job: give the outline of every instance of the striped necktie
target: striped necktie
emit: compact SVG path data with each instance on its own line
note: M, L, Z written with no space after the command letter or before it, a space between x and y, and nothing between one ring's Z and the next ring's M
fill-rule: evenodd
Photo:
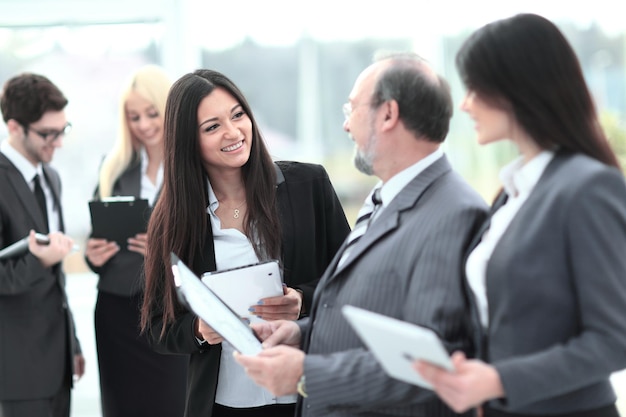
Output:
M339 267L343 264L349 255L350 251L358 241L365 233L370 223L370 221L374 215L377 209L381 206L382 202L380 195L380 187L374 190L371 198L371 202L366 202L358 213L358 218L354 228L348 236L345 248L338 264Z

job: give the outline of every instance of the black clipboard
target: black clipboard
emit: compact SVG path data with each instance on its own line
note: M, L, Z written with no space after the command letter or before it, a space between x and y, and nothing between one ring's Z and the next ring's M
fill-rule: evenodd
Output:
M148 200L125 196L123 197L115 197L89 202L92 228L92 237L97 238L103 238L108 240L117 242L121 249L126 250L128 245L127 239L134 236L139 233L145 233L151 212Z

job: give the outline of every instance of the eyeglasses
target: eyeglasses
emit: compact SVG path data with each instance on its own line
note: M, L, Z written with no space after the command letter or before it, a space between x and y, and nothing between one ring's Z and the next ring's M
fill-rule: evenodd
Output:
M33 132L43 139L44 141L49 142L47 141L53 142L66 135L71 131L72 125L68 122L62 130L52 130L42 131L34 129L28 125L24 126L24 131L27 136L29 130Z
M352 107L350 103L348 102L347 102L342 105L342 108L345 120L347 120L349 119L352 112Z
M342 108L345 119L345 121L349 119L354 109L360 105L369 104L368 102L360 103L354 106L349 102L347 102L343 104Z

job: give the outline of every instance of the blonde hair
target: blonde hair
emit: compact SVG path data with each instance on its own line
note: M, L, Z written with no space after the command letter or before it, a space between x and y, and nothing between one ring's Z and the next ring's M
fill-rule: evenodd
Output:
M98 186L99 198L111 197L114 183L131 162L131 160L140 147L137 139L132 136L128 123L125 107L130 93L134 91L153 104L160 116L164 118L167 97L172 81L161 67L152 64L141 67L131 75L122 91L119 102L119 124L117 137L114 146L104 159L100 169Z

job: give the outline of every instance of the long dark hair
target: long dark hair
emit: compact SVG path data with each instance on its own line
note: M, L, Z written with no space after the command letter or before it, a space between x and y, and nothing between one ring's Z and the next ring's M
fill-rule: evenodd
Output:
M188 265L192 266L196 256L201 256L206 236L210 231L206 210L208 204L207 175L201 160L197 111L200 102L217 88L222 88L236 99L252 122L252 142L250 156L242 168L242 175L245 186L248 210L243 229L252 243L259 258L281 258L281 234L276 201L276 172L271 158L247 100L239 89L229 78L218 72L210 70L198 70L182 77L172 85L167 99L164 122L164 179L161 194L151 216L148 228L149 248L145 258L145 273L146 279L142 309L141 326L143 330L150 328L150 320L155 310L162 313L164 324L171 322L182 308L177 300L170 267L170 252L174 252Z
M581 66L573 49L559 29L549 20L535 14L519 14L512 17L491 23L475 31L463 44L456 57L456 65L465 87L489 103L511 111L518 122L542 149L561 149L565 151L585 154L606 164L620 168L618 162L599 123L593 99L585 82Z

